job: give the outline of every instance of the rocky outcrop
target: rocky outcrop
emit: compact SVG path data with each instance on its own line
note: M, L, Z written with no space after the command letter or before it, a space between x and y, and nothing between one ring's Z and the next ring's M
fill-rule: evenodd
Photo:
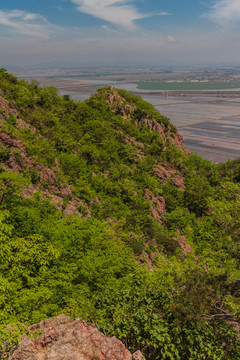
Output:
M133 147L136 152L137 152L136 157L135 155L136 160L140 159L145 160L144 151L144 145L143 143L136 140L135 138L128 135L125 135L125 140L126 144L127 144Z
M116 114L120 115L125 119L131 119L131 112L134 111L135 107L127 102L118 92L117 90L111 87L109 87L109 88L102 92L97 93L96 96L100 96L103 99L108 103L111 110L112 111Z
M170 125L166 125L155 120L151 118L151 114L150 116L140 118L138 121L140 125L144 124L152 131L157 131L163 140L164 149L166 147L167 141L174 145L180 150L186 154L190 154L189 150L184 147L183 142L183 137L179 134L177 130L172 131L172 127ZM125 119L133 120L132 115L137 108L137 107L131 104L124 99L115 88L110 87L101 92L94 96L98 96L105 100L107 105L112 112L117 115L121 115Z
M186 242L186 240L185 236L182 236L178 230L177 235L181 237L172 238L177 241L180 247L183 251L183 255L187 255L187 254L192 252L193 254L194 252L194 251L190 244Z
M140 351L138 351L134 353L132 359L135 360L145 360L145 358Z
M4 170L8 172L23 173L23 171L28 171L30 176L35 173L35 179L34 184L26 185L23 190L22 195L26 198L33 196L34 193L41 191L42 198L49 198L57 210L62 210L66 216L73 214L80 217L86 217L90 218L91 214L87 204L73 194L72 187L65 181L58 182L57 176L59 165L56 159L55 164L53 169L44 167L42 164L36 162L35 158L28 155L27 148L20 139L13 138L3 131L0 134L0 149L3 148L8 149L9 154L3 162L2 162ZM24 121L20 121L21 126L27 127L28 123L26 126ZM17 122L19 122L18 118Z
M168 141L174 145L176 145L178 149L184 151L186 150L184 146L183 145L183 138L180 134L176 133L172 133L170 125L166 126L158 122L155 120L148 118L144 118L140 121L143 123L152 131L156 131L160 135L163 140L163 144L166 145L167 141Z
M153 252L149 254L149 253L144 250L138 257L137 259L137 263L141 265L143 265L151 272L153 272L156 267L153 264L154 261L157 255L154 253Z
M1 132L0 135L0 146L5 146L12 147L18 149L22 149L24 147L25 151L26 149L23 144L20 140L17 140L12 138L7 134L5 132Z
M17 111L15 109L11 108L8 101L2 97L0 97L0 120L2 120L6 117L9 117L11 115L17 115Z
M9 358L9 360L146 360L139 350L133 356L125 347L122 342L115 337L108 337L101 333L94 324L87 324L81 319L70 322L69 317L60 314L59 316L51 319L44 320L37 324L30 327L30 331L35 332L42 332L37 338L28 338L25 334L17 348Z
M29 129L32 133L36 133L37 132L35 127L34 127L30 124L28 123L24 120L20 119L16 119L16 124L18 128L23 129ZM40 136L39 134L38 136Z
M181 189L185 189L185 184L186 180L184 176L179 172L175 169L169 166L158 164L153 170L155 174L159 180L161 184L162 185L163 185L168 181L169 181L173 184Z
M162 219L163 214L164 216L165 210L165 201L164 197L160 196L154 196L149 189L145 189L145 196L151 203L151 205L150 210L152 215L149 216L152 216L157 221L160 223L161 223Z

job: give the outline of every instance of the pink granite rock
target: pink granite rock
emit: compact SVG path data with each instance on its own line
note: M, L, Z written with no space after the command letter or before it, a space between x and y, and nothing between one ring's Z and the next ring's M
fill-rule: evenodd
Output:
M81 319L77 319L71 323L67 316L61 315L54 318L45 320L31 327L29 331L39 331L42 333L35 339L24 336L14 353L10 356L9 360L134 360L146 360L138 350L133 356L126 348L122 342L115 337L108 337L101 333L94 324L87 324Z

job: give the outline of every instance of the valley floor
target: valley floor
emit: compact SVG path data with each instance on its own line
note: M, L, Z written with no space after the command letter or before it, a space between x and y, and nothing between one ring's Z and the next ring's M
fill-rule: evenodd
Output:
M196 152L204 158L218 163L234 159L240 157L240 102L239 98L234 99L214 98L210 97L202 98L179 98L169 97L163 98L153 94L143 96L144 99L151 103L164 115L170 118L171 122L176 126L183 137L185 145L192 152Z

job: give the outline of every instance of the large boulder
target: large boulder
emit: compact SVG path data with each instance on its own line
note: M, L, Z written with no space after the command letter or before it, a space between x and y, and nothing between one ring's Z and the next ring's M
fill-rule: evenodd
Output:
M25 335L17 348L9 358L9 360L124 360L145 359L139 351L132 355L125 347L122 342L115 337L108 337L101 333L94 324L87 324L81 319L70 322L69 317L60 314L59 316L51 319L44 320L37 324L30 327L30 331L41 333L36 338L32 337L30 338Z

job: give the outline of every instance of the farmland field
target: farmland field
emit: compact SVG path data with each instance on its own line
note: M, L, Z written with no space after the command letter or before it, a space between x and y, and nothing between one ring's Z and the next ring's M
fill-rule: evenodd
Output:
M204 82L140 82L137 84L137 88L141 90L174 90L218 90L235 89L239 89L240 87L240 83L234 83L222 82L218 83Z

